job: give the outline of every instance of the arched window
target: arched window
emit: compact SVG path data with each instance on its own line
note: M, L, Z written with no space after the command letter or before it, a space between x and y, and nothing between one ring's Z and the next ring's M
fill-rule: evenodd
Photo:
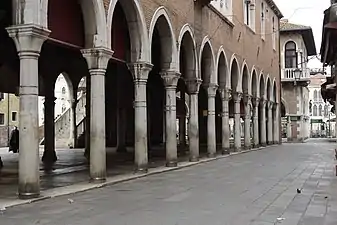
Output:
M275 18L273 15L272 20L272 45L274 50L276 50L276 31L277 33L275 26Z
M62 87L62 94L65 94L66 92L66 91L65 87Z
M265 7L263 1L261 4L261 13L260 17L261 31L261 38L264 39L265 37Z
M313 116L317 116L317 105L314 105L313 108Z
M324 116L327 117L329 113L328 110L328 105L325 105L324 108Z
M323 116L322 115L323 108L322 105L319 105L319 116Z
M317 101L318 97L318 94L316 89L314 92L314 101Z
M291 41L290 41L286 43L285 48L285 68L297 68L298 62L296 50L296 46L295 42Z

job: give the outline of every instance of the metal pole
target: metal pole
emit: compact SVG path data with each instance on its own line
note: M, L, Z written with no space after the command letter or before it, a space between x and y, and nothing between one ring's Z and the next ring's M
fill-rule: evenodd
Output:
M7 93L7 144L9 148L10 136L10 132L9 128L10 124L9 123L10 117L9 112L10 114L10 95L11 94Z

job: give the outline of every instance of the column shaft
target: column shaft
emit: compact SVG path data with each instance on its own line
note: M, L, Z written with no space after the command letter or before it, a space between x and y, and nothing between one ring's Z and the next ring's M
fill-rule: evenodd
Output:
M278 104L276 103L274 104L274 108L273 112L274 110L273 123L274 123L273 126L273 142L274 144L278 144L279 142L279 134L280 130L279 121L279 114L278 109L279 111Z
M261 104L260 111L261 109L261 115L260 126L261 132L260 143L262 146L266 146L266 102L267 104L266 100L260 100L262 101Z
M220 94L221 92L222 106L222 153L225 154L229 154L230 152L230 139L229 120L229 99L230 91L226 89L221 89Z
M199 160L199 126L198 115L199 117L198 110L198 95L201 82L201 80L196 79L186 80L187 87L189 94L189 108L190 108L188 128L188 133L190 160L191 162L195 162Z
M213 84L211 84L207 86L208 98L208 107L207 126L207 145L208 157L215 157L216 155L216 136L215 117L215 99L217 87L217 85Z
M267 119L268 123L268 135L267 133L268 141L268 145L274 144L273 143L273 121L272 114L273 102L268 102L268 121Z
M234 100L234 151L237 152L241 150L241 111L240 105L241 101L242 95L241 93L235 93L233 94Z
M244 130L244 145L246 150L250 149L251 147L251 139L250 135L251 121L251 96L247 95L244 96L245 112Z
M253 122L254 138L254 148L260 147L259 146L259 100L258 98L254 98L253 105Z

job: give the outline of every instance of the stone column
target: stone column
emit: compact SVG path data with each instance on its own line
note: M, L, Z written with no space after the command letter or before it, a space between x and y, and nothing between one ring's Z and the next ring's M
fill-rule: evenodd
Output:
M181 115L179 118L179 143L183 150L185 148L186 144L186 115ZM185 92L183 89L181 92L181 100L184 104L183 105L185 108Z
M266 145L266 107L267 101L263 99L261 99L261 103L260 107L261 113L260 124L261 134L260 141L260 145L265 147Z
M237 152L241 150L241 113L241 109L240 105L242 97L242 93L241 93L235 92L237 93L233 93L234 107L234 151Z
M252 101L253 107L253 127L254 133L253 131L254 139L254 148L258 148L259 146L259 98L255 97L254 97Z
M20 133L19 140L19 181L18 193L20 198L31 198L38 197L40 193L39 170L39 159L38 114L38 90L39 92L38 63L39 55L42 45L49 35L50 31L34 25L20 25L7 28L9 35L15 42L20 61L20 81L19 98L20 96L19 129Z
M189 102L190 114L188 128L189 144L190 160L191 162L195 162L199 160L199 125L198 116L199 118L198 111L198 95L200 86L202 82L201 80L197 79L186 80L189 96Z
M54 114L55 102L56 98L54 96L54 88L50 88L50 90L45 90L49 93L46 93L44 105L44 119L45 117L44 125L44 152L42 158L42 160L46 167L47 170L49 167L50 166L57 161L57 158L55 150L55 127L54 118L55 118Z
M148 168L148 149L147 130L148 126L147 121L147 115L146 86L149 73L152 69L152 65L150 64L139 62L140 63L129 64L128 66L134 78L135 94L134 108L135 112L135 160L136 170L139 172L147 172Z
M274 111L273 124L274 122L273 129L273 143L275 144L279 144L279 135L280 130L279 117L280 114L279 109L279 104L275 103L274 104Z
M244 146L246 150L252 149L251 148L251 139L250 135L251 119L251 96L247 94L245 94L244 99L245 119L244 117Z
M76 111L78 102L77 97L77 95L74 91L74 98L71 103L71 109L72 123L71 128L72 136L71 134L72 140L70 141L74 144L72 144L73 148L76 148L77 146L77 139L78 135L77 130L77 113Z
M180 77L179 73L175 71L162 71L160 74L164 82L165 90L166 94L165 109L165 124L166 132L165 130L166 160L166 167L176 167L178 162L177 149L177 131L176 118L177 120L176 111L176 90L178 81Z
M103 48L96 48L92 49L86 49L82 50L83 57L85 58L87 62L90 75L91 84L90 99L90 107L90 177L92 181L104 181L106 178L106 150L105 107L105 75L108 63L113 53L111 50Z
M208 157L215 157L216 155L216 136L215 117L215 98L218 85L214 84L208 84L208 85L204 87L206 88L208 95L208 107L207 126L207 145Z
M230 90L225 88L221 88L220 91L222 103L222 154L229 154L230 152L230 139L229 120L229 100L231 92Z
M267 102L268 113L267 111L268 115L268 120L267 118L268 124L267 123L268 127L268 131L267 138L268 138L267 143L269 145L273 144L273 119L272 115L273 105L274 103L270 101Z

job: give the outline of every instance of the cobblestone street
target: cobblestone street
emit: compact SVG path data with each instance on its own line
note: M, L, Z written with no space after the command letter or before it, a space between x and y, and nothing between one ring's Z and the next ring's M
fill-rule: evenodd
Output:
M69 196L61 197L7 209L0 216L0 225L19 225L43 224L54 225L73 225L77 224L86 225L96 224L109 225L213 225L270 225L274 224L291 225L335 225L337 221L337 181L334 168L334 144L323 140L317 140L301 144L286 144L234 156L176 171L155 175L132 181Z

